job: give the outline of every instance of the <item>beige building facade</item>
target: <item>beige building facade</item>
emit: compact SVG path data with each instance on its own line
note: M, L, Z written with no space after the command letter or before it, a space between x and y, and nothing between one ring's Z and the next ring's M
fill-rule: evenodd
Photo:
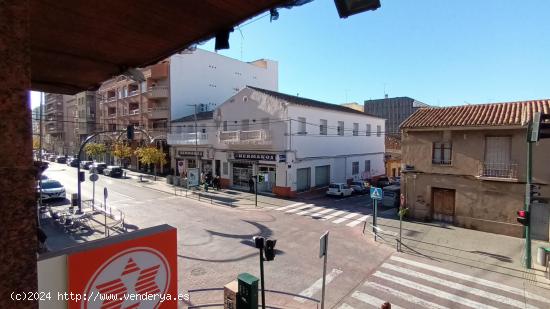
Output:
M474 105L443 108L428 108L417 111L402 124L402 157L403 165L401 187L412 217L421 220L435 220L462 227L489 232L519 237L523 236L523 226L516 222L516 211L524 208L527 167L527 125L535 111L550 113L550 100ZM540 185L542 196L550 196L550 169L547 164L550 151L550 141L542 140L533 145L533 183ZM548 212L546 207L532 220L543 240L548 238Z

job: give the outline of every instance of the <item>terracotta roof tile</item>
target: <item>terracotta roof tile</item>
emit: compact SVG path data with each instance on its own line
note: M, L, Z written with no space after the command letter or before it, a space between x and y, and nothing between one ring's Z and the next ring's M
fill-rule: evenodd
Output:
M532 117L534 112L539 111L546 114L550 113L550 99L538 100L514 102L469 105L446 107L432 107L419 109L401 124L401 128L426 128L468 126L524 126Z

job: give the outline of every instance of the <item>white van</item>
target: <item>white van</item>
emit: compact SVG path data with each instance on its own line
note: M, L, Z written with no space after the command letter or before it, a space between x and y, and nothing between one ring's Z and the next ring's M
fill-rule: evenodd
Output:
M348 196L352 195L353 191L351 187L344 183L334 183L330 184L326 193L327 195L344 196Z

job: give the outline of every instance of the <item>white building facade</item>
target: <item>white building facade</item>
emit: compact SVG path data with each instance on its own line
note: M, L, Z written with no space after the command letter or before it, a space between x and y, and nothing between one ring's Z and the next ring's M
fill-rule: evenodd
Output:
M172 121L195 113L193 104L197 104L199 112L214 110L216 107L248 85L275 91L278 91L278 62L271 60L262 59L250 62L245 62L200 49L182 51L170 57L170 82L171 116Z
M174 169L183 160L186 167L200 155L201 171L221 176L222 186L247 189L250 178L258 173L265 176L265 181L257 186L260 192L273 193L280 196L292 197L297 193L325 187L332 182L344 182L363 179L384 173L384 138L382 130L386 120L345 107L293 96L254 87L246 87L219 106L209 115L201 112L197 128L199 138L195 141L194 120L192 116L181 121L172 123L173 132L167 137L172 149Z

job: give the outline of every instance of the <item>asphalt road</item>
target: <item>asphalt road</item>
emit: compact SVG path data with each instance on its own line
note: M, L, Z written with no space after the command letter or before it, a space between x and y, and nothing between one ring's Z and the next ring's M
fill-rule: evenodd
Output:
M265 263L266 289L273 291L266 294L267 304L289 308L317 308L317 303L311 300L301 301L295 296L300 294L320 300L320 287L318 283L322 274L322 261L319 257L319 237L326 231L330 231L328 264L327 271L331 279L327 286L326 308L337 304L352 291L394 251L390 248L373 242L362 233L362 224L357 224L352 227L343 224L362 217L363 213L352 214L345 210L328 219L316 218L299 213L309 210L319 210L313 204L295 211L279 211L271 209L238 209L206 203L147 188L134 179L116 179L100 176L96 184L96 199L102 199L103 188L107 187L109 191L108 204L123 211L128 224L141 228L167 223L178 228L179 290L183 292L190 291L192 304L222 303L224 284L236 279L238 273L247 272L259 277L259 258L257 250L252 245L252 237L257 235L277 239L277 255L274 261ZM45 174L49 177L58 180L65 185L68 195L76 191L76 168L51 163ZM350 210L360 206L366 214L365 197L353 197L348 200L324 199L316 201L318 205L337 207ZM92 184L88 179L89 174L86 170L87 181L82 184L83 199L92 199ZM338 225L332 222L345 216L351 218Z

